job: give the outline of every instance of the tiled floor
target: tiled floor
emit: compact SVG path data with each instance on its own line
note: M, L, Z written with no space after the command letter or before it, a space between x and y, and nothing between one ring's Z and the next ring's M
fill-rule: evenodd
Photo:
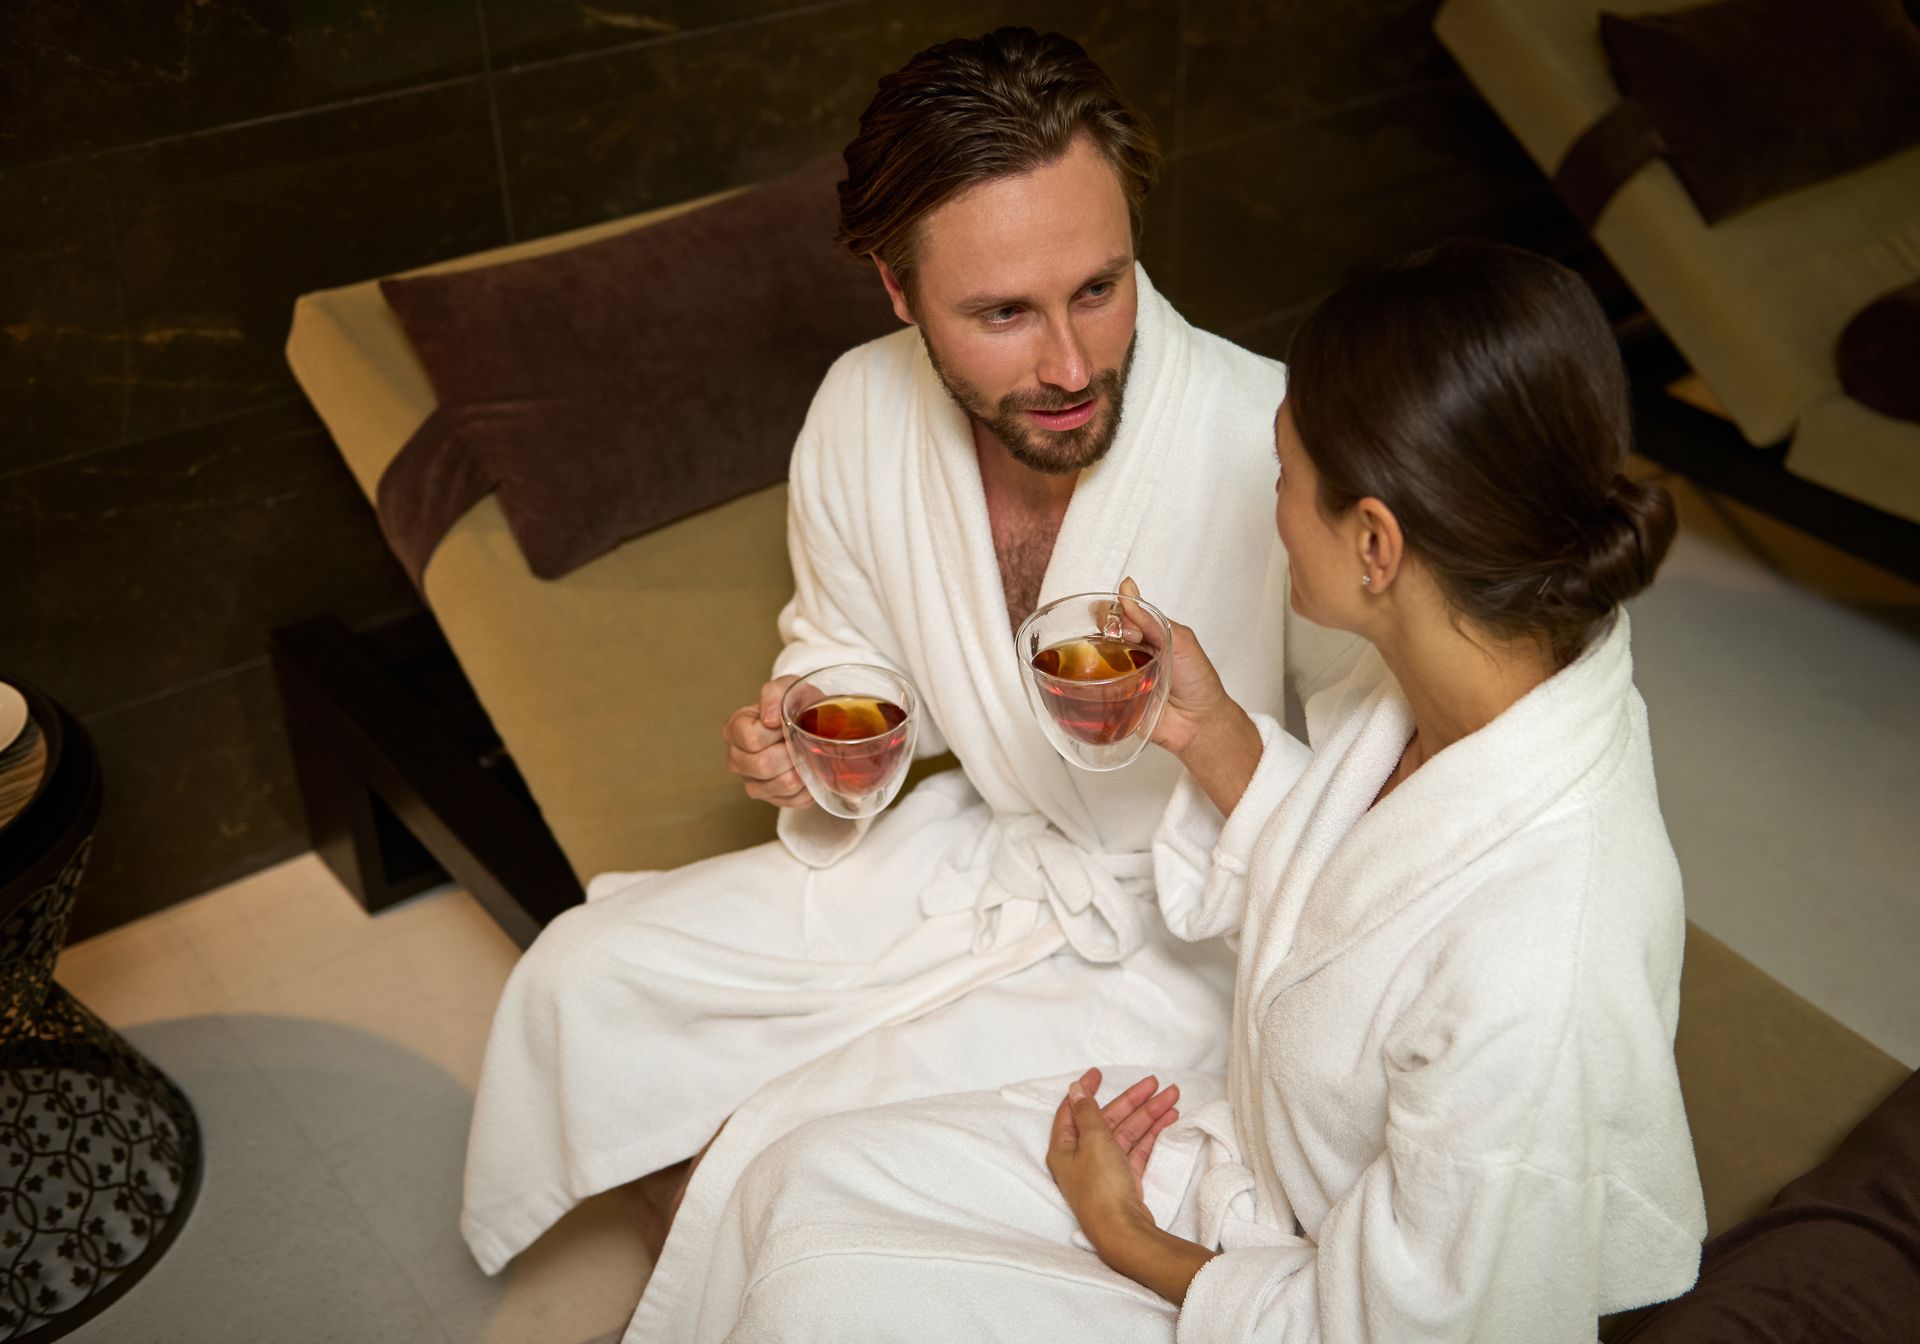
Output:
M1674 481L1684 528L1656 585L1633 605L1637 684L1648 702L1663 809L1684 872L1690 917L1777 978L1910 1066L1920 1066L1920 753L1920 590L1770 520Z
M603 1198L584 1207L495 1281L474 1269L454 1229L468 1109L491 1007L516 951L465 894L445 889L368 920L314 858L305 857L67 951L59 978L183 1083L207 1126L208 1168L200 1205L178 1244L135 1291L71 1338L84 1344L294 1344L437 1341L453 1344L577 1344L621 1326L645 1282L646 1258L621 1211ZM1920 960L1920 591L1744 512L1681 488L1686 528L1660 583L1634 607L1638 676L1652 713L1664 808L1685 870L1692 916L1745 955L1910 1065L1920 1065L1920 1002L1912 969Z
M206 1177L198 1205L179 1240L142 1283L70 1338L83 1344L534 1344L580 1344L623 1327L643 1286L649 1263L622 1210L607 1197L588 1203L495 1281L472 1263L455 1229L468 1113L492 1007L517 951L467 894L443 888L370 920L315 858L307 856L67 950L57 978L171 1075L192 1098L205 1129Z

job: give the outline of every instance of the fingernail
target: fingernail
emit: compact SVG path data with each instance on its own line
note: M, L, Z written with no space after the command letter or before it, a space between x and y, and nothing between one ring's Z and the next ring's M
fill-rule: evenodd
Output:
M1077 1102L1085 1099L1085 1092L1077 1081L1070 1085L1069 1092L1069 1096L1070 1100Z

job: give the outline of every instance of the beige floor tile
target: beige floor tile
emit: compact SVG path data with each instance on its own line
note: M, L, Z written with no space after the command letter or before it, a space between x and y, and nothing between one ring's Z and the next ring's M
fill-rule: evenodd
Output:
M463 916L457 905L472 902L462 893L430 898L453 909L417 912L399 930L279 983L263 985L233 999L235 1029L257 1064L272 1069L273 1082L316 1144L332 1145L386 1123L412 1103L411 1073L427 1067L469 1096L476 1085L494 1005L511 964L512 944L495 930ZM364 1057L355 1044L364 1038L392 1047L381 1058ZM302 1024L320 1021L345 1030L322 1039L302 1030Z
M465 1136L468 1114L464 1100L453 1110L433 1102L367 1134L328 1148L325 1157L379 1238L386 1245L455 1344L519 1344L540 1339L575 1344L623 1327L638 1301L649 1262L635 1230L616 1199L603 1197L582 1205L494 1279L483 1275L457 1232L464 1144L448 1142L448 1135Z
M481 1322L470 1325L471 1305L456 1300L440 1311L441 1326L453 1344L519 1344L527 1340L584 1341L608 1334L617 1339L631 1317L650 1273L650 1264L633 1225L615 1195L602 1195L579 1205L502 1273L508 1289Z
M126 1297L68 1338L81 1344L363 1344L375 1341L439 1344L446 1339L434 1315L316 1156L255 1185L220 1211L200 1211L168 1253Z
M233 1000L320 966L333 959L385 939L383 926L369 916L316 856L308 853L168 911L176 931L195 949L220 992Z
M68 1337L78 1344L358 1344L379 1339L438 1344L445 1339L438 1320L259 1069L241 1048L225 1017L205 1016L153 1023L128 1031L131 1042L179 1083L194 1105L204 1132L205 1172L199 1198L177 1241L126 1296Z
M104 1020L122 1027L216 1011L224 1001L207 968L177 928L167 911L63 949L56 967L56 980Z
M1691 916L1760 967L1907 1063L1920 1065L1920 999L1911 967L1920 959L1920 811L1920 621L1920 590L1753 514L1703 497L1680 482L1684 529L1655 588L1633 604L1637 681L1649 705L1663 810L1682 864Z

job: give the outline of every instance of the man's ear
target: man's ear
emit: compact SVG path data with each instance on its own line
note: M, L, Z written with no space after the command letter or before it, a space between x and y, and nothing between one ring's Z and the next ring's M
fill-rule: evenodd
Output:
M909 299L903 286L890 267L876 254L871 254L878 273L892 303L893 309L901 321L910 325L917 325Z

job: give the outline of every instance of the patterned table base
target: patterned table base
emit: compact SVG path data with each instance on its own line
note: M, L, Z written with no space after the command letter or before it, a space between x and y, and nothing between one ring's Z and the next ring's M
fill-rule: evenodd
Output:
M202 1159L200 1130L190 1104L176 1086L50 977L91 844L83 838L54 875L0 921L0 1342L42 1344L72 1330L120 1296L159 1258L186 1220L198 1190Z
M191 1107L177 1088L83 1006L54 985L31 1039L0 1047L0 1340L26 1342L56 1338L100 1310L127 1289L160 1256L184 1222L197 1190L201 1165L200 1132Z

